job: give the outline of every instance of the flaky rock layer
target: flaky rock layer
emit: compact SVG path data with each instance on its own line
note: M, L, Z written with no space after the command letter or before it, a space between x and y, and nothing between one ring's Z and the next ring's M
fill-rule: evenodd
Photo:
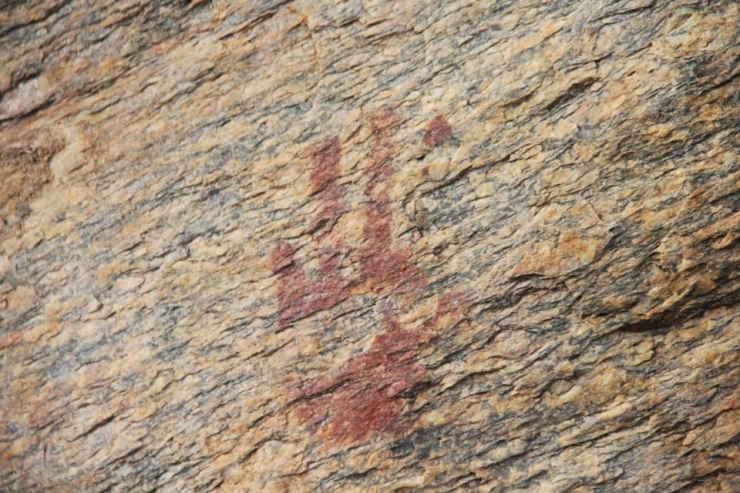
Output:
M41 0L0 5L0 492L490 491L495 492L740 492L740 125L740 4L732 0L508 1L122 1Z

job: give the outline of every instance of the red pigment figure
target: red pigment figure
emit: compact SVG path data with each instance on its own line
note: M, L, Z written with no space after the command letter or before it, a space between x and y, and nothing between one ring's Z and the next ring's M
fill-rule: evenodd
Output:
M465 299L459 294L448 293L442 296L434 316L419 329L404 330L396 319L395 308L388 304L381 307L384 319L386 330L376 336L368 352L350 359L336 374L314 380L293 397L302 401L298 412L299 418L309 424L314 425L324 422L320 433L322 437L340 441L356 442L365 439L378 432L403 433L414 421L409 417L403 418L405 403L402 395L424 380L424 369L417 363L419 347L435 338L440 322L457 323L464 317Z
M423 139L423 144L427 146L438 146L452 136L452 128L445 118L441 115L436 117L429 123Z
M368 284L373 291L380 291L387 287L393 288L405 281L417 285L422 284L422 275L409 263L410 251L393 251L391 243L392 213L389 192L390 180L394 172L392 165L392 156L394 148L393 136L398 120L397 112L393 109L387 108L370 119L372 134L372 144L370 162L366 172L368 179L367 189L365 193L368 199L368 205L364 230L365 248L360 252L362 281Z
M323 231L327 232L331 230L340 216L343 209L341 201L342 191L337 182L341 175L340 165L341 151L338 138L335 137L327 143L315 149L313 153L313 169L311 175L312 194L316 195L317 199L321 205L316 222L314 227L320 229L325 226Z
M277 283L279 314L278 329L283 330L295 321L317 312L334 306L348 297L347 287L350 283L339 275L339 257L341 245L331 245L320 250L320 281L311 283L308 279L302 267L297 264L294 258L295 250L288 242L281 240L276 245L271 254L270 261L271 268L278 277ZM312 229L316 231L320 239L332 230L343 210L341 201L342 191L337 182L340 175L340 160L341 154L338 137L326 143L313 151L313 169L311 175L312 194L316 195L321 207Z
M310 381L292 395L292 402L298 403L298 417L308 425L320 425L321 436L339 441L357 441L365 439L377 432L402 433L414 420L403 416L405 407L404 395L424 380L424 369L418 364L419 348L434 339L440 326L456 323L463 319L467 302L462 294L446 293L440 297L434 316L416 329L405 329L398 323L396 306L385 301L380 308L385 329L374 338L371 348L365 353L352 358L330 375ZM329 241L329 236L343 210L341 189L338 184L341 152L338 138L334 138L313 151L312 193L320 204L314 227L314 241L329 245L319 247L319 282L312 282L294 257L295 252L288 242L279 240L271 256L271 266L277 277L279 316L278 330L283 330L297 320L333 306L347 298L350 281L338 275L340 252L344 245ZM366 221L363 231L364 246L359 253L361 282L371 293L397 295L402 288L418 292L426 285L427 276L410 262L411 251L392 247L392 212L389 188L393 174L394 134L399 118L395 109L386 108L370 118L371 136L371 152L366 174L368 180L365 194L367 198ZM451 126L440 116L431 121L423 140L425 145L438 146L452 134Z
M294 260L295 249L286 241L280 240L272 251L270 261L272 270L278 275L277 280L278 303L279 309L279 330L283 329L293 321L307 315L310 303L310 286L304 271Z

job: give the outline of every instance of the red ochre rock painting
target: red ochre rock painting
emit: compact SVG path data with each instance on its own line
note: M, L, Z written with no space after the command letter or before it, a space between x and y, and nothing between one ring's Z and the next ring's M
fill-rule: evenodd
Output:
M278 241L270 256L270 265L277 278L278 307L279 311L278 330L284 330L298 320L336 305L350 296L350 284L364 287L366 292L385 295L384 299L394 300L401 291L421 292L427 282L427 274L411 263L409 250L392 245L392 205L389 190L393 175L394 135L400 117L394 108L385 108L370 118L371 150L365 173L367 177L364 244L358 253L360 278L355 280L345 279L339 274L339 258L348 248L326 234L333 229L343 211L343 191L339 185L341 150L338 138L333 138L312 151L311 193L318 202L317 216L312 229L319 257L319 268L310 277L296 259L294 248L285 240ZM463 318L467 302L465 296L454 291L440 295L434 316L415 329L403 329L397 318L398 308L393 301L384 301L379 307L384 329L375 337L369 350L352 358L330 374L305 383L291 394L291 402L296 403L298 419L309 426L318 427L320 436L340 442L354 442L366 439L377 433L403 433L413 422L413 417L404 414L407 394L414 386L424 381L424 368L418 364L419 348L436 338L439 328L457 323ZM437 145L449 137L452 131L446 120L439 115L429 124L424 139L424 145Z
M335 138L313 150L313 166L310 179L312 187L312 194L315 195L321 207L318 213L314 227L317 231L330 231L343 211L343 207L341 201L343 193L337 182L340 177L340 164L341 152L339 139Z
M427 129L423 138L423 144L429 146L437 146L441 144L452 136L452 128L445 118L441 115L436 117L428 124Z
M350 282L338 275L339 260L337 252L329 250L322 250L320 258L320 267L317 273L318 281L310 281L302 267L294 259L295 250L287 241L281 240L273 250L270 259L273 270L277 275L277 287L279 312L278 329L283 330L289 326L295 321L331 307L346 299L349 295L347 288Z
M424 380L424 369L417 362L419 348L437 337L437 330L442 323L453 324L461 319L466 305L465 298L457 293L447 293L441 297L434 316L417 329L408 330L402 328L395 315L396 307L386 303L381 308L386 329L376 336L369 351L351 359L337 372L310 382L292 397L301 402L297 413L301 420L310 425L323 424L319 436L337 441L354 442L366 439L378 432L401 433L407 430L413 422L413 417L403 415L405 404L403 395Z
M280 239L270 254L270 265L277 278L279 318L278 325L279 330L283 330L295 321L338 304L349 296L348 289L350 282L339 275L339 256L343 246L326 242L319 250L320 269L316 274L318 280L310 282L304 270L294 258L295 250L287 241ZM338 137L313 150L313 163L311 177L311 191L318 201L320 206L313 228L319 240L332 229L343 210L342 199L342 191L337 182L340 175L340 162L341 152Z
M398 116L395 110L388 108L370 118L372 144L369 164L366 170L368 182L365 194L368 201L364 231L365 246L360 253L362 282L374 291L379 292L388 287L393 287L405 282L417 287L424 282L422 274L409 263L410 254L409 250L394 250L391 241L392 213L389 192L390 182L393 174L392 159L394 148L393 135L398 122Z

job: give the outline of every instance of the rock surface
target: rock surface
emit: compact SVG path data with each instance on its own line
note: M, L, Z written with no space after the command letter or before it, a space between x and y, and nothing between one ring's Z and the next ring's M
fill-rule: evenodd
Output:
M438 1L346 0L188 1L37 0L0 5L0 492L356 491L737 492L740 486L740 4L732 0Z

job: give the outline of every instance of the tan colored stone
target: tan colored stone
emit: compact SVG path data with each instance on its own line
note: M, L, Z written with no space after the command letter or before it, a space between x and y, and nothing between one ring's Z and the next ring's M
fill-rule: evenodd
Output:
M0 390L0 491L235 491L740 492L738 308L740 297L738 79L740 7L736 2L600 1L570 2L308 1L70 2L52 0L0 6Z

